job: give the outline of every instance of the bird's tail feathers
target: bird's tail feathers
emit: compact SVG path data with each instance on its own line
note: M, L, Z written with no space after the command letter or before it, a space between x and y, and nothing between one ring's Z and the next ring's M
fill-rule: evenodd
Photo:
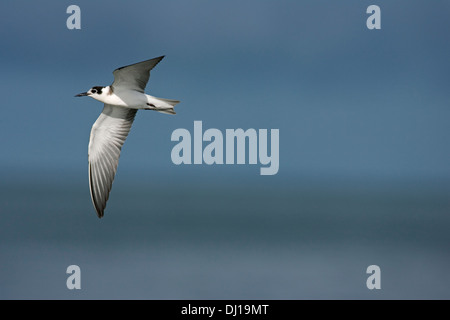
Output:
M167 103L173 107L174 106L179 103L180 103L180 101L171 99L158 98L158 100L161 100Z
M158 100L162 102L163 103L157 103L157 102L150 104L146 104L150 107L146 108L147 109L157 111L162 113L171 114L173 115L177 113L174 110L174 106L180 102L181 101L171 99L159 98L155 98Z
M154 110L162 113L175 115L176 113L173 108L170 108L166 109L161 109L163 110L153 109Z

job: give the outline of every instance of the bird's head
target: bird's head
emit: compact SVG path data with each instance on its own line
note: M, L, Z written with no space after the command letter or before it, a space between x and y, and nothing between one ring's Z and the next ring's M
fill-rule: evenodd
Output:
M86 92L75 95L75 97L89 96L90 97L94 98L94 99L102 101L102 97L106 96L106 95L109 91L110 90L106 87L99 86L95 86Z

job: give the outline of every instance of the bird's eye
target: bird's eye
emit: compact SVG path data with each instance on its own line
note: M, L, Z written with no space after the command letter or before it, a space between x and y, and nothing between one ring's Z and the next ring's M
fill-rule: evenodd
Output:
M92 89L91 92L93 93L97 93L97 90L96 89Z

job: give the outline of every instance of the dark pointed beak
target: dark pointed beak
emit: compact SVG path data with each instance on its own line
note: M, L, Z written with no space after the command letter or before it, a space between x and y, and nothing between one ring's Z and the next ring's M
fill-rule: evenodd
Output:
M81 93L74 96L76 97L80 97L89 95L88 94L87 92L83 92L85 93Z

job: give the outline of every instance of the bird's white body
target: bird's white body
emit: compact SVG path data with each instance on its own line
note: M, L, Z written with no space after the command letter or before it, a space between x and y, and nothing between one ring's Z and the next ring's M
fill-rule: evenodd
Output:
M172 104L168 103L168 99L157 98L150 95L133 90L123 89L118 88L114 90L111 86L107 86L103 88L103 89L101 94L92 95L92 99L93 98L106 104L134 109L150 109L158 111L158 109L165 110L173 108Z
M144 90L150 77L150 71L164 58L163 56L116 69L113 73L115 78L113 84L109 86L95 86L88 91L75 96L88 96L104 103L104 109L92 127L88 149L89 165L89 183L92 202L100 219L103 215L117 168L121 150L130 130L136 114L139 109L152 110L169 114L175 114L174 107L180 101L169 99L158 98L145 94Z

